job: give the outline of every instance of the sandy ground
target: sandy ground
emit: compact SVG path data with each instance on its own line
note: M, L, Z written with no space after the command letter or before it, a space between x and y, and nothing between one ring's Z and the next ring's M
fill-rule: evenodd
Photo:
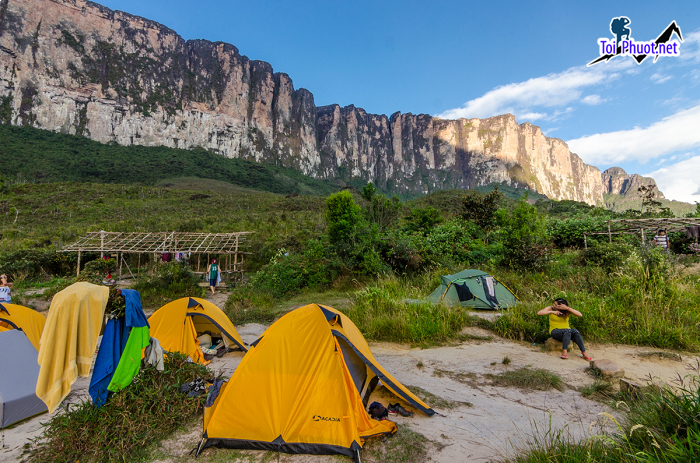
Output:
M428 457L437 462L492 461L510 455L529 441L536 432L542 433L551 428L566 432L576 439L584 439L597 432L601 412L614 412L605 405L585 398L575 389L593 383L593 377L585 371L588 363L576 357L577 351L572 351L569 360L561 360L558 353L549 353L527 343L510 341L494 337L493 333L475 328L466 328L465 333L480 336L492 336L492 340L474 340L450 346L422 349L387 343L372 343L371 348L377 360L403 384L419 387L447 401L452 408L436 408L438 415L428 417L418 412L411 418L393 417L399 426L409 426L413 431L421 433L434 443ZM587 350L596 358L612 359L625 369L627 378L643 384L652 376L659 381L671 382L680 375L688 374L687 365L698 361L698 357L684 357L681 361L643 354L661 352L657 349L591 344ZM527 366L547 369L559 374L567 385L564 391L525 391L513 388L491 386L485 375ZM196 461L187 455L199 442L202 426L200 422L156 446L153 461L164 462ZM0 461L18 461L23 445L41 434L41 424L50 417L45 414L28 420L5 432L5 446L0 453ZM198 461L273 461L278 458L266 452L206 449ZM243 358L242 352L232 352L213 360L209 367L230 376ZM263 333L267 326L259 324L248 324L237 328L244 342L251 343ZM340 457L328 457L301 455L280 455L280 461L299 463L337 461ZM89 378L79 378L66 402L74 403L86 398ZM383 388L378 388L370 400L385 403L399 401ZM221 308L226 297L222 292L211 298ZM502 363L504 356L511 359L509 366Z

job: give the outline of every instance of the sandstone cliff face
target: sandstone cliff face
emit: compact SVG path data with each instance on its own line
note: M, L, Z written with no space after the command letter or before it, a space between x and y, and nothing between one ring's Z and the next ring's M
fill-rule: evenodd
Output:
M644 177L637 174L628 175L621 167L613 167L603 171L602 176L604 194L615 195L620 195L634 197L642 197L638 190L642 186L647 187L651 185L657 186L655 180L650 177ZM665 199L663 193L657 189L656 194L656 199Z
M528 124L518 125L513 115L452 121L414 114L373 115L353 106L315 106L313 95L305 89L295 90L289 75L274 72L268 63L249 60L232 45L201 40L186 41L163 25L82 0L0 0L0 123L27 124L40 128L85 136L103 142L184 148L201 147L228 156L293 167L310 176L357 182L373 181L384 190L399 193L424 193L447 188L466 188L498 182L527 187L555 199L572 199L594 204L604 201L600 170L584 163L560 140L545 137L539 128Z

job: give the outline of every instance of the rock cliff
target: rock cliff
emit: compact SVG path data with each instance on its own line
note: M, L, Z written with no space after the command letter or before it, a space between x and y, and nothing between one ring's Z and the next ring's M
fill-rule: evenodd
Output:
M101 142L185 148L202 147L228 157L237 157L291 167L316 178L334 178L357 183L371 181L383 190L398 193L424 193L447 188L468 188L495 182L523 186L556 199L571 199L595 204L604 202L600 170L584 163L560 140L546 137L536 125L518 124L512 114L485 119L443 120L426 115L396 113L390 116L370 114L353 106L315 106L313 95L305 89L294 89L290 76L275 72L267 62L250 60L230 44L200 40L185 41L171 29L152 21L81 0L0 0L0 122L82 135Z

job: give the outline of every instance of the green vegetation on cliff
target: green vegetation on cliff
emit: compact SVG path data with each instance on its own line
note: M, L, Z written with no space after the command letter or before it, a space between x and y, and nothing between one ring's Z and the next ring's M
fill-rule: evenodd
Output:
M154 185L162 180L183 177L196 177L212 179L247 188L285 194L295 193L300 194L327 195L340 188L334 182L314 179L292 169L239 159L230 159L202 149L186 150L163 147L121 146L115 143L102 144L83 137L68 135L27 127L17 127L0 124L0 156L3 160L2 174L11 182L45 183L52 182L82 182Z

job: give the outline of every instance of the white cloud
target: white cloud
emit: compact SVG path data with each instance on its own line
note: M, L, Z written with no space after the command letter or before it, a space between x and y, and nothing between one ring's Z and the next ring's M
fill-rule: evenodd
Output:
M577 153L586 163L595 164L616 165L622 162L635 160L643 163L656 158L682 150L700 147L700 105L681 111L645 128L635 127L634 129L590 135L575 139L567 142L571 151Z
M593 105L597 105L603 103L608 100L600 97L601 96L597 94L593 94L585 97L581 100L582 103L593 106Z
M664 192L666 198L673 199L692 203L696 201L700 202L700 169L700 156L696 156L644 175L652 177L656 180L660 190Z
M681 60L700 61L700 30L685 35L683 44L681 44L679 57Z
M654 83L659 84L663 83L673 78L673 76L669 75L665 75L658 73L654 73L650 78Z
M524 82L514 83L497 87L482 96L467 102L462 107L448 110L438 116L445 119L466 118L485 118L507 113L513 113L520 119L527 118L524 116L535 115L542 119L558 115L550 116L534 110L539 107L551 108L564 106L580 99L583 89L589 87L603 84L619 77L619 71L629 68L633 64L631 60L620 61L608 63L604 66L585 67L585 66L571 68L565 71L531 79Z

